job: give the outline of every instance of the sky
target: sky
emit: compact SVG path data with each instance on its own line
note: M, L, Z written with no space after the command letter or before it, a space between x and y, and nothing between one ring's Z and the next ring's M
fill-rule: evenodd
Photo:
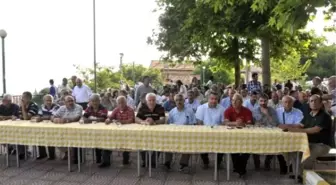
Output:
M93 0L0 0L0 29L5 29L8 35L5 39L6 73L7 93L17 95L27 90L32 92L49 86L48 79L54 79L56 86L60 84L63 77L69 77L76 74L76 70L73 65L80 65L84 67L88 67L93 66ZM146 41L148 36L150 36L153 29L158 29L158 13L152 13L156 6L155 0L96 0L96 32L97 62L102 65L113 66L119 66L119 53L124 53L123 63L131 63L142 64L145 66L149 66L151 60L156 60L160 58L161 54L154 46L147 45ZM308 24L308 29L314 29L318 35L324 34L323 29L325 24L323 20L322 10L317 15L316 20L312 23ZM336 36L331 33L326 35L330 43L336 43ZM2 94L2 80L0 80L0 91ZM2 78L2 69L0 74Z

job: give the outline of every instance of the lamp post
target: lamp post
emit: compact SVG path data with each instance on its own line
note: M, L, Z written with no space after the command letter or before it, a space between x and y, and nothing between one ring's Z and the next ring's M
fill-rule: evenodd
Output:
M133 60L133 65L132 74L134 85L136 84L135 77L135 63Z
M205 68L207 67L203 66L202 68L203 78L203 85L205 85Z
M119 66L120 74L120 85L122 88L122 77L123 75L122 71L123 59L124 54L122 53L120 53L120 68Z
M96 23L95 6L95 0L93 0L93 43L94 49L93 47L94 67L94 92L97 93L97 71L96 67L97 69L96 56Z
M5 68L5 37L7 36L7 32L4 30L0 30L0 35L2 42L2 59L3 73L2 71L3 75L2 73L3 85L3 94L7 93L6 92L6 86L5 71L6 73Z

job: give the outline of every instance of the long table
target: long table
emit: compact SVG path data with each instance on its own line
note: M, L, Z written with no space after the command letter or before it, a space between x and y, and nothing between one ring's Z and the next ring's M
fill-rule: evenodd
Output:
M14 144L40 146L70 147L87 148L122 149L140 151L154 151L184 153L243 153L266 154L274 154L292 152L303 152L302 160L305 160L310 155L307 135L302 133L296 133L284 132L280 129L276 128L256 128L258 127L239 129L230 129L225 126L213 126L215 127L204 126L157 125L149 126L136 124L120 125L112 124L107 126L103 123L91 124L81 124L77 123L63 124L56 124L48 122L33 123L29 121L4 121L0 123L0 143L7 144Z

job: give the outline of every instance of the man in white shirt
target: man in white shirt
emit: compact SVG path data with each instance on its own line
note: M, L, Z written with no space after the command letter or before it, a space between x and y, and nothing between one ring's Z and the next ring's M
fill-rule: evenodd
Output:
M82 106L83 110L85 110L87 108L90 97L92 95L92 91L91 90L87 85L83 84L82 80L78 78L76 80L76 85L73 90L72 95L75 99L76 103Z

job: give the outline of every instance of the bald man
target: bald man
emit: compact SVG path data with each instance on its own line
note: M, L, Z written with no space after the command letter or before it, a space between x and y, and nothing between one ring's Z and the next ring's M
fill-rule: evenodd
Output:
M92 91L91 90L87 85L83 84L82 80L79 78L77 78L76 81L76 85L73 90L72 95L75 98L75 102L81 106L85 110L87 108L90 97L92 95Z

